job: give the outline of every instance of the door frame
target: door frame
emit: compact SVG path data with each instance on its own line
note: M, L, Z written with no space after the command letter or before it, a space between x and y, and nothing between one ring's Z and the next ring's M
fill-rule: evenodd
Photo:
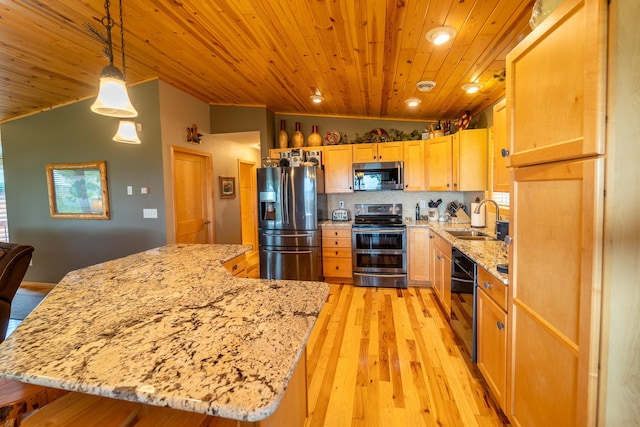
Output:
M258 217L257 208L257 184L256 180L252 180L250 187L252 194L252 198L255 204L255 207L253 217L253 229L255 246L252 251L257 253L258 249L258 222L257 215ZM240 181L242 174L240 172L241 165L247 165L252 166L254 172L257 168L257 163L254 161L238 159L238 175ZM240 197L240 211L241 217L243 208L242 203L242 197ZM242 187L241 183L239 180L238 185L239 192Z
M206 220L209 221L208 234L208 240L210 244L215 243L215 224L214 197L213 174L213 159L211 153L200 151L173 145L171 147L171 174L172 196L173 222L173 240L176 241L177 225L177 216L175 174L175 153L188 154L205 158L205 166L206 172L204 177L207 208L207 216Z

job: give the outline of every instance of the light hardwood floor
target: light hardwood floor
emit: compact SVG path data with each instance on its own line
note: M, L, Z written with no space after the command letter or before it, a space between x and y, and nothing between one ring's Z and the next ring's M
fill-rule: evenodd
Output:
M450 327L437 305L432 290L427 288L391 289L354 287L350 285L331 285L331 292L312 333L307 347L308 363L309 416L306 427L327 426L498 426L508 425L501 414L496 410L476 368L463 358Z

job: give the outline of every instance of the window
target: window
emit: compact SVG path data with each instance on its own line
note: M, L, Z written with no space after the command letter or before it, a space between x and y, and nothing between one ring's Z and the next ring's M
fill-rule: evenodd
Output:
M493 192L492 195L492 199L496 201L501 207L504 206L508 208L510 203L510 193L506 192Z

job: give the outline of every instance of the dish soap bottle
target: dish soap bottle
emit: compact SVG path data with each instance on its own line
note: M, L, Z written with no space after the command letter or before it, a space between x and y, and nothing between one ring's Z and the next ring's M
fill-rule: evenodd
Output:
M415 218L416 220L420 220L420 210L419 203L416 204L415 213Z

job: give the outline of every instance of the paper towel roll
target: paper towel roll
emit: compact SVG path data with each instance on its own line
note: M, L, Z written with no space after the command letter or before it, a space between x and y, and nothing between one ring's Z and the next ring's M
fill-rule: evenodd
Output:
M486 205L481 205L480 212L476 214L475 212L477 208L480 203L471 203L471 227L486 227Z

